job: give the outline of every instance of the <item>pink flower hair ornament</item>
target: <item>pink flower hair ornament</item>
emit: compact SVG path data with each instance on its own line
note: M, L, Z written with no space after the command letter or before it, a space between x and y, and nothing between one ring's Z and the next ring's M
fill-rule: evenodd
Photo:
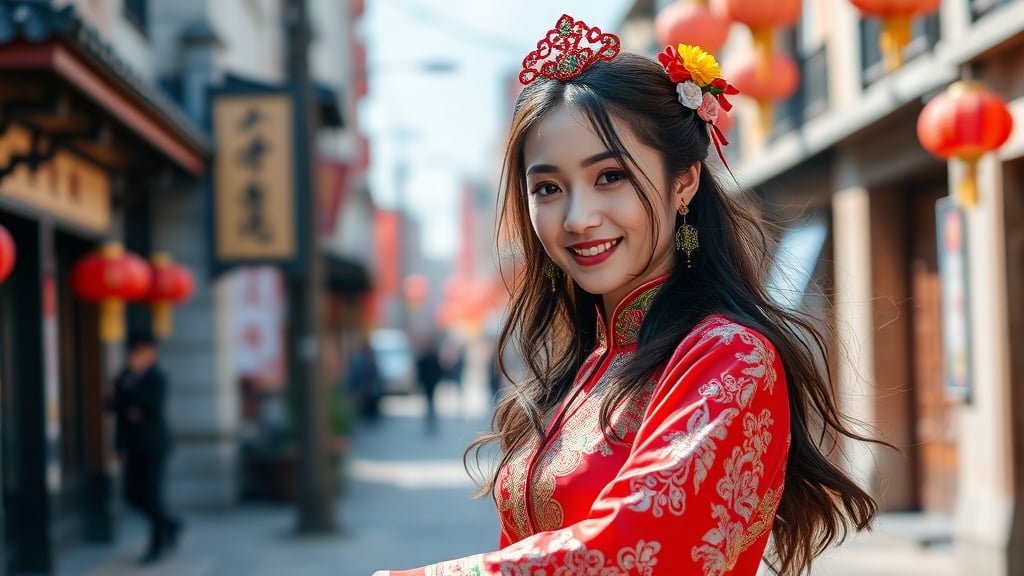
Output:
M677 84L677 91L680 103L693 110L701 120L708 123L711 128L711 136L719 156L726 165L722 147L728 145L728 141L717 125L721 110L728 112L732 107L726 96L738 94L738 90L722 78L719 64L712 55L697 46L680 44L676 47L668 46L658 57L659 61L665 69L671 81Z

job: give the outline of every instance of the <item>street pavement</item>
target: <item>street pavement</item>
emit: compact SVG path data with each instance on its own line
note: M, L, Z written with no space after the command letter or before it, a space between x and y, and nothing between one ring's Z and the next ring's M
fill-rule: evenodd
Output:
M462 466L462 453L467 444L486 426L489 403L482 385L459 391L450 384L439 389L439 428L430 435L423 424L421 397L390 398L384 407L385 417L374 426L363 426L357 431L346 475L347 480L337 504L338 530L333 534L314 537L296 536L294 509L280 505L243 505L224 511L187 514L188 526L179 550L162 563L145 569L135 564L145 545L145 526L138 517L125 516L118 545L102 547L79 546L60 558L60 576L370 576L375 570L406 568L495 549L499 532L491 499L471 499L474 486ZM943 543L945 526L938 522L937 545L926 547L917 542L914 526L934 526L913 515L884 517L874 534L858 536L819 560L813 574L823 576L953 576L952 547Z
M428 433L423 421L423 401L420 397L389 398L384 407L385 417L373 426L361 425L356 434L344 486L337 505L338 531L326 536L300 537L295 534L295 513L291 507L280 505L243 505L224 511L185 514L188 526L178 550L160 564L142 568L136 562L145 547L146 527L140 517L127 514L122 523L120 541L114 547L81 546L61 556L59 576L370 576L375 570L408 568L497 548L498 528L493 503L489 498L472 499L475 487L462 466L463 449L487 426L488 400L481 391L460 394L452 384L439 389L439 422L435 433Z

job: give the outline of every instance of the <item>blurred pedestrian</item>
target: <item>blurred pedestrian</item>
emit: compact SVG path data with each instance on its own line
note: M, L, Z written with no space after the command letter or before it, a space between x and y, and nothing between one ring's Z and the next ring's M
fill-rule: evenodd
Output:
M466 456L484 459L496 445L502 456L480 492L495 499L501 525L499 550L410 570L392 571L391 576L435 574L607 574L755 576L764 558L782 576L808 573L815 556L851 528L868 528L878 505L825 451L849 439L868 441L844 422L827 373L831 349L813 320L775 304L763 282L765 263L771 261L768 224L715 180L706 157L725 143L715 123L732 92L713 56L692 45L669 46L657 62L638 54L621 54L618 38L563 15L524 62L519 78L526 85L516 103L503 167L502 239L520 256L498 349L515 346L525 363L525 375L496 406L492 433L475 442Z
M432 433L436 431L437 427L436 398L436 390L440 381L445 374L445 370L442 364L440 346L436 337L428 337L425 342L417 358L416 365L419 384L426 401L426 407L425 422L427 431Z
M148 332L136 332L129 337L126 366L115 381L113 394L107 405L116 415L115 443L119 458L124 464L124 485L126 501L145 516L150 526L150 536L147 550L140 560L144 565L156 562L168 551L176 547L183 528L183 522L168 512L164 495L164 478L166 462L173 446L165 416L165 408L168 384L166 376L157 364L158 354L156 339Z
M383 393L383 384L374 353L367 335L363 334L350 359L347 379L354 403L361 417L371 423L376 423L380 417L380 406Z
M461 394L462 388L462 382L465 365L466 346L454 337L445 340L440 353L442 367L444 368L443 378L449 380L454 384Z

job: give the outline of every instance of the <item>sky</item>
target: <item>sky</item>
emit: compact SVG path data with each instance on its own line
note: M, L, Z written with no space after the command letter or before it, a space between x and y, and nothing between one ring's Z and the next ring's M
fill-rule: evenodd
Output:
M507 96L509 81L519 72L523 58L564 12L609 32L615 30L632 1L622 0L367 0L361 32L367 46L370 91L360 108L360 123L371 140L370 186L375 202L386 209L404 205L422 221L424 253L437 259L452 256L458 248L458 194L464 177L496 188L499 155L510 114ZM397 178L398 173L409 174L405 179Z

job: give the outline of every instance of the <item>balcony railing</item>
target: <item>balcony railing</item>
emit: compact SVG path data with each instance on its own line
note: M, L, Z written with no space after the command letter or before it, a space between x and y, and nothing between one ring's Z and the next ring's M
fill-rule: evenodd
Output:
M971 0L970 4L972 19L977 20L989 13L996 11L996 10L1001 7L1020 0Z
M861 50L862 58L862 81L864 86L868 86L886 75L887 71L879 44L882 26L880 20L873 18L865 18L860 21ZM909 61L931 50L939 40L940 34L940 22L938 12L928 16L916 19L913 24L911 41L903 50L903 61Z

